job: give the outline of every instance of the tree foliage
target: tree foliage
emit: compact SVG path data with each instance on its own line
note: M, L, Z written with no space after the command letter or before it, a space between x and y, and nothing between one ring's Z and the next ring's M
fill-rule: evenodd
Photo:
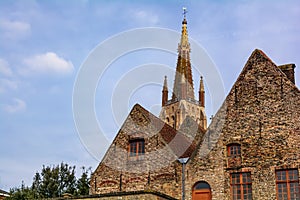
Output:
M82 167L82 171L81 175L79 179L76 178L76 166L70 166L67 164L62 162L60 165L52 166L43 166L41 173L38 172L34 175L33 180L31 187L26 186L22 181L22 186L18 188L14 188L10 190L10 196L8 199L16 200L14 199L23 200L32 199L49 198L60 197L66 193L70 194L74 196L81 195L88 195L89 191L89 185L91 168L86 169L85 167Z

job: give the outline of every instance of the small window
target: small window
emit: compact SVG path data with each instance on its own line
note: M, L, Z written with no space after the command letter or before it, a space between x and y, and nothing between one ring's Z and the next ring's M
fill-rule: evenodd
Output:
M241 155L241 145L239 144L231 144L227 146L227 151L228 157L237 158L235 157L240 157Z
M129 156L132 157L137 157L145 154L145 144L144 139L137 139L135 140L131 140L129 143Z
M299 185L298 170L296 169L288 169L284 170L277 170L276 173L276 181L277 199L280 200L299 200L300 198L299 189Z
M232 173L231 176L231 187L232 199L235 200L252 200L252 185L251 174L248 172L245 172L241 173Z

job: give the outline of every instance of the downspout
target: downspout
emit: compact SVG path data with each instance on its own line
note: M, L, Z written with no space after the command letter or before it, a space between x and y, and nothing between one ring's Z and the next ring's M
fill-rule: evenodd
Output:
M182 164L182 200L185 200L185 166L189 158L188 157L186 158L181 158L177 160Z

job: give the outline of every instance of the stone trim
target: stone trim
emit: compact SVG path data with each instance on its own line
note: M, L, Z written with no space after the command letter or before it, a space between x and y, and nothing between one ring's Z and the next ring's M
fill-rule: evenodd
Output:
M96 194L84 196L76 197L71 197L65 198L59 197L61 198L55 198L47 199L48 200L56 200L73 199L77 200L82 199L98 199L106 197L120 197L124 196L141 195L148 194L156 196L162 198L166 200L179 200L175 198L174 198L162 193L156 191L152 191L144 190L143 191L139 191L121 192L115 192L103 194ZM46 199L42 199L45 200L47 200Z

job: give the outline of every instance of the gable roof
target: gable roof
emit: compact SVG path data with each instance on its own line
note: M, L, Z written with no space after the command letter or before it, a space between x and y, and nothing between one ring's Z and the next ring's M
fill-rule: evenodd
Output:
M196 145L199 139L198 135L204 135L204 130L195 122L191 122L190 120L188 126L189 125L191 129L192 129L198 132L194 135L196 136L192 138L186 137L187 133L183 132L183 130L176 130L172 127L166 123L165 123L160 119L144 108L141 105L137 104L132 108L132 110L129 115L133 120L137 115L136 114L132 115L134 110L141 112L148 120L152 125L158 129L158 133L173 152L178 158L183 158L190 157L191 155L194 151L196 147ZM184 124L188 123L187 120ZM195 129L195 123L197 127ZM184 127L185 125L181 126Z
M126 168L126 161L122 160L119 162L117 157L120 156L123 158L126 156L126 149L121 150L121 152L115 149L118 140L127 140L131 138L134 139L144 137L145 139L154 136L159 136L163 144L164 148L169 149L166 151L162 149L162 152L157 153L168 153L164 156L172 156L171 160L174 159L185 158L190 157L195 150L199 139L199 135L203 136L204 132L201 128L198 127L199 134L198 132L194 138L187 137L185 133L181 131L177 131L137 103L136 105L134 105L114 139L110 146L103 157L96 170L100 169L105 162L105 166L114 167L116 161L119 168ZM155 152L149 152L152 153L149 158L147 157L145 158L146 160L151 159L155 156ZM116 154L120 153L120 155Z
M9 193L5 191L0 189L0 198L1 196L4 197L2 196L8 197L9 195Z
M179 162L178 159L190 157L195 150L200 138L204 135L204 131L198 127L198 131L195 135L195 137L186 137L187 134L181 131L177 131L137 103L132 109L102 159L95 171L104 171L101 169L106 167L121 170L139 173L150 166L151 170L154 170L166 165L171 162ZM142 137L151 147L147 155L147 149L145 156L138 158L146 162L138 162L139 166L134 166L132 160L123 159L128 156L128 141L130 140L141 139ZM161 161L163 163L156 163Z
M248 59L242 71L236 81L234 85L238 82L239 82L244 78L245 74L249 72L254 66L255 65L264 64L261 66L265 67L263 69L266 71L270 71L270 70L274 71L277 76L280 76L286 80L284 81L286 81L290 82L290 80L286 75L280 68L280 66L288 66L293 65L294 69L295 67L295 65L293 64L289 64L277 66L262 50L256 49L252 52L252 53L250 57ZM299 90L294 83L289 84L293 87L294 87ZM233 85L232 90L234 87Z
M264 95L265 101L270 101L267 103L273 103L277 101L285 102L286 94L293 94L291 98L295 98L295 103L300 102L300 91L297 87L282 71L262 50L255 49L252 53L226 98L214 117L213 118L204 136L202 141L190 158L191 161L196 155L200 158L205 157L212 150L219 140L219 138L223 131L223 128L228 118L235 118L238 116L231 114L232 110L235 110L235 106L242 107L242 108L249 107L253 104L258 103L260 100L250 95ZM276 114L273 110L271 114ZM242 113L243 116L248 114ZM258 92L254 90L260 90ZM261 102L265 104L267 102Z

